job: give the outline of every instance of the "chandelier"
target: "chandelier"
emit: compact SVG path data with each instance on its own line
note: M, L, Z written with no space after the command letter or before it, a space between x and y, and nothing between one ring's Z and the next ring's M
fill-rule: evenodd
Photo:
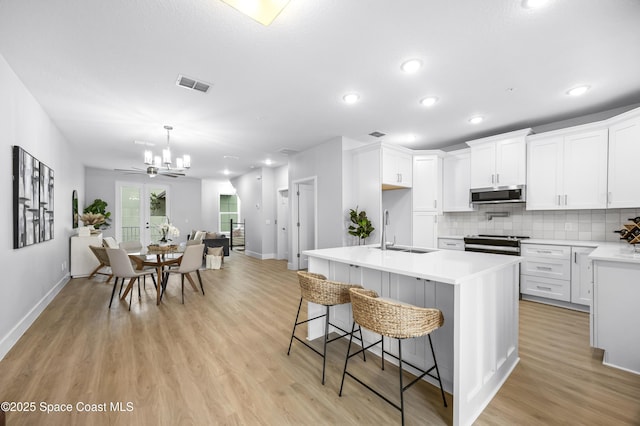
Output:
M172 156L170 146L170 132L174 128L166 124L163 128L167 130L167 143L166 148L162 150L162 156L153 154L152 150L145 150L144 155L144 162L147 166L147 174L151 177L157 176L159 168L163 168L169 171L177 171L175 172L183 171L191 167L190 156L186 154L181 157L175 157L175 168L172 163Z

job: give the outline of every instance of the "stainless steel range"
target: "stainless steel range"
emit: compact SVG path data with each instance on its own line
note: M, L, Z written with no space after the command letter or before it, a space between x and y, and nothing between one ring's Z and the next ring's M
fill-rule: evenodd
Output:
M479 235L468 236L464 238L465 247L465 251L489 253L495 254L512 255L519 256L521 251L520 246L520 241L529 238L528 236L496 235L479 234Z

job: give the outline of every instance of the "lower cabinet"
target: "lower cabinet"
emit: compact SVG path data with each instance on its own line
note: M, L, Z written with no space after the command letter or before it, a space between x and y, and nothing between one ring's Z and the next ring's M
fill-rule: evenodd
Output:
M102 245L102 234L84 237L78 236L71 236L70 255L70 274L72 278L89 276L94 269L99 265L99 262L93 253L89 248L90 245L101 247Z
M591 303L593 290L592 269L592 263L588 256L594 248L588 247L582 247L555 245L523 244L522 254L524 258L521 268L521 293L554 301L567 302L566 307L573 307L569 304L582 306L572 306L578 309L585 310Z
M591 305L593 297L593 264L592 260L588 258L589 254L595 249L587 247L572 247L571 285L571 302L576 304Z
M458 238L438 238L438 248L441 249L453 250L464 251L465 249L465 244L462 238L456 239Z

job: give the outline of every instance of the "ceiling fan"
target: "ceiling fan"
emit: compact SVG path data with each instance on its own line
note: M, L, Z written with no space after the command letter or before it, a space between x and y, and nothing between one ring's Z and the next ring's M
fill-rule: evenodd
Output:
M145 169L137 167L133 167L130 169L114 169L117 171L133 174L146 174L152 178L158 175L166 176L176 178L181 176L185 176L185 170L190 168L190 156L185 154L181 157L176 157L176 165L174 168L172 165L170 145L170 132L174 127L166 125L164 127L167 131L167 146L162 152L162 156L154 156L152 150L145 150L144 155L144 162L147 167Z

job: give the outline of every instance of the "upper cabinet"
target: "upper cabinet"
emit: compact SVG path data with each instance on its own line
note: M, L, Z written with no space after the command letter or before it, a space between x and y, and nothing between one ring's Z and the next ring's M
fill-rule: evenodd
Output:
M635 208L640 207L640 191L638 187L638 173L633 160L629 161L638 150L640 146L640 108L620 116L613 120L609 128L608 183L608 208Z
M442 213L442 179L443 163L442 156L444 153L440 151L432 153L422 153L418 154L419 150L413 157L413 180L412 199L413 211L418 211Z
M470 149L463 149L463 150L448 152L443 160L443 189L442 208L444 212L474 211L469 198L471 179L470 181Z
M481 188L502 186L523 185L526 179L526 136L531 133L531 128L467 142L470 147L470 172L471 188Z
M530 136L527 146L527 200L526 209L531 210L596 209L607 208L607 129L600 123L582 126Z
M383 145L381 149L382 171L382 189L412 188L412 155L411 151Z

